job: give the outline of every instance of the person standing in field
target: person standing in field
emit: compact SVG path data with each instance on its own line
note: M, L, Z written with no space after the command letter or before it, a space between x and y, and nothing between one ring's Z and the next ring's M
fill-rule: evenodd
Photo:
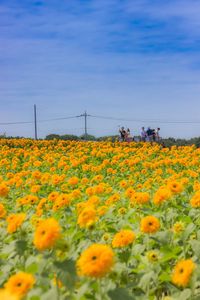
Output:
M120 137L120 141L125 141L126 135L126 129L125 131L124 127L122 127L119 129Z
M158 128L155 130L155 134L156 140L158 143L160 140L160 135L159 134L160 128Z
M151 128L149 126L146 132L147 134L147 140L148 142L152 142L153 138L153 133Z
M132 141L133 139L131 135L130 130L131 129L127 128L126 133L125 140L128 142Z
M154 129L152 129L152 139L155 143L156 139L156 130Z
M145 142L146 140L147 134L144 127L142 127L141 134L141 141Z

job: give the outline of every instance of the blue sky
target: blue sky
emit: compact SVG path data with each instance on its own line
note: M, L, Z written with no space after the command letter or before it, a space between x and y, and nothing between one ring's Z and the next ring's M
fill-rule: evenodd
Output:
M88 118L89 133L99 136L113 134L117 132L119 125L129 126L133 134L139 134L141 126L161 126L161 136L187 137L200 136L200 123L190 124L161 123L158 121L200 121L200 13L200 0L99 0L34 0L0 0L0 122L33 121L33 104L37 105L39 120L80 115L86 110L89 114L136 120L142 120L135 122ZM38 123L39 138L51 133L71 133L79 135L83 133L84 122L82 118L68 120ZM0 133L6 132L7 135L34 136L33 124L21 125L0 125Z

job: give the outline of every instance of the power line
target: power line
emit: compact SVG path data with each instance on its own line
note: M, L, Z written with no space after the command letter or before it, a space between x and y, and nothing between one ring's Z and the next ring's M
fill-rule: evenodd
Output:
M77 116L73 116L67 117L55 118L49 119L41 120L37 121L41 123L43 122L47 122L54 121L62 120L73 119L78 118L83 116L81 115Z
M90 115L90 117L102 119L113 120L120 121L133 122L150 123L163 123L170 124L168 123L175 124L200 124L200 121L177 121L165 120L145 119L147 120L137 119L131 119L119 118L104 116L94 115Z
M21 121L23 122L20 121L18 122L12 122L0 123L0 125L9 125L22 124L32 124L35 122L27 121Z
M120 118L108 116L97 115L93 115L87 114L85 111L85 113L80 115L74 116L63 117L57 118L53 118L47 119L37 120L37 123L39 123L55 121L63 120L74 119L82 117L86 118L89 117L101 119L110 120L122 121L129 122L134 122L149 123L153 123L180 124L200 124L200 121L182 120L178 121L178 120L170 120L150 119L132 119ZM17 121L15 122L1 122L0 125L9 125L32 124L35 122L33 121ZM87 126L87 119L86 121L86 128Z
M83 116L81 115L79 116L66 117L58 118L47 119L41 120L37 120L37 123L48 122L53 121L64 120L76 118ZM0 123L0 125L8 125L23 124L32 124L35 122L31 121L18 121L16 122L10 122Z

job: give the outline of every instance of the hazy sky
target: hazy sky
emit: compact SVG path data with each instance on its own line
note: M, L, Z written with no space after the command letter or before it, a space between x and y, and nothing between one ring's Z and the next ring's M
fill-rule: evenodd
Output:
M87 109L88 114L135 120L142 120L135 122L88 118L88 132L95 135L107 135L116 133L119 125L129 126L134 134L139 134L141 126L161 126L161 136L189 137L200 136L200 123L192 124L186 124L160 123L159 121L200 121L200 0L70 0L48 0L44 1L18 0L0 0L0 122L33 121L33 104L37 105L39 120L80 115ZM79 135L83 133L84 121L82 117L68 120L38 123L39 138L51 133L71 133ZM6 132L7 135L33 136L34 132L33 124L0 125L0 133Z

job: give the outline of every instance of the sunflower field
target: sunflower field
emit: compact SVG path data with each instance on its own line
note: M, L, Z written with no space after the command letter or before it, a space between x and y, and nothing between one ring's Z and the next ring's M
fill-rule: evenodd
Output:
M79 300L145 300L200 299L200 149L194 146L163 148L158 144L142 143L83 142L49 141L35 141L28 139L0 139L0 300Z

